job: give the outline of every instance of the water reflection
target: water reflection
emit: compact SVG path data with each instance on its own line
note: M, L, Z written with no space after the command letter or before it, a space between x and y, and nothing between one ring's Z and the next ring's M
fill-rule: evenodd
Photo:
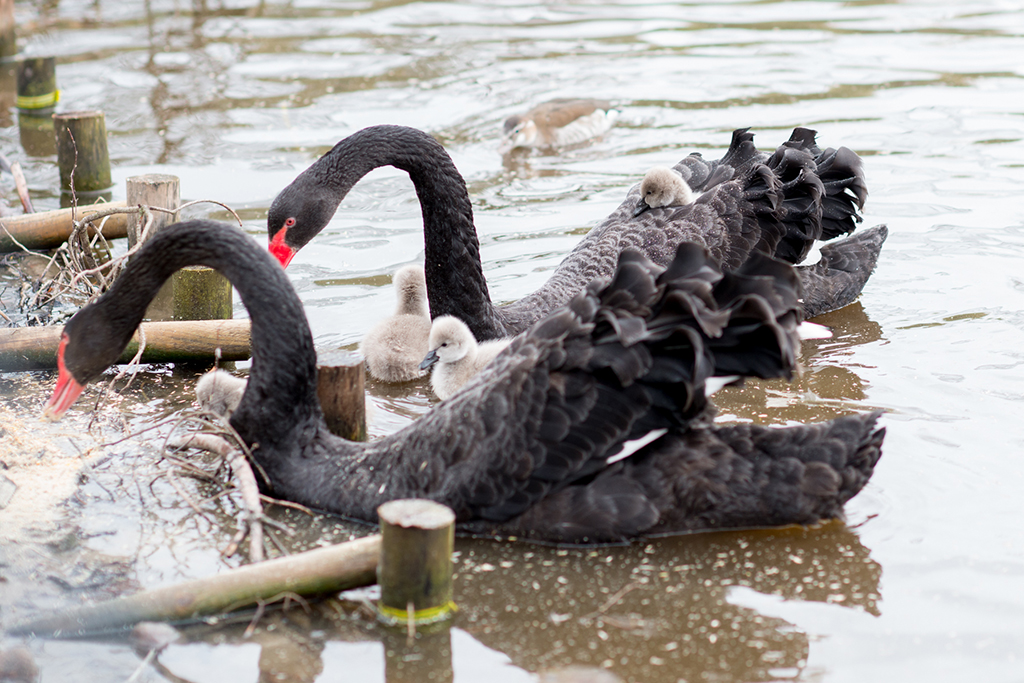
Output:
M880 567L846 524L834 522L820 527L705 534L657 539L627 547L572 549L461 539L457 542L456 597L460 610L452 624L462 649L474 648L477 657L511 665L496 680L516 679L516 671L537 672L578 665L610 670L626 679L650 682L688 680L799 680L813 645L806 634L791 623L730 602L730 591L739 586L789 599L819 602L878 615ZM187 642L219 645L258 644L259 681L315 681L322 672L336 677L341 652L347 671L362 672L358 680L413 681L453 681L453 634L446 626L416 633L412 638L405 630L380 627L365 593L355 591L318 604L269 609L252 629L253 612L237 615L219 623L186 629ZM191 660L180 651L162 658L164 676L185 676ZM375 646L350 646L342 643L379 643Z

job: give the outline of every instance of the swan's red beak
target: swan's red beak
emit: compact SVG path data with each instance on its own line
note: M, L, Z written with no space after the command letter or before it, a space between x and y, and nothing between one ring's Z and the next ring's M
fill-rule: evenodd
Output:
M269 243L268 248L271 253L281 264L285 269L298 251L285 244L284 240L288 228L282 228Z
M59 373L56 387L43 412L43 418L54 420L58 420L76 400L83 390L83 385L78 382L67 369L64 360L64 355L68 338L65 333L61 338L57 354L57 360Z

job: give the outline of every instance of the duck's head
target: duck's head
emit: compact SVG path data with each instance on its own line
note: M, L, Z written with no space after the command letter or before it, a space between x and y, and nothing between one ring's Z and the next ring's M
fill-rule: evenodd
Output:
M504 136L500 148L503 153L518 147L527 147L532 145L538 136L537 123L531 118L520 115L515 115L508 118L504 123Z

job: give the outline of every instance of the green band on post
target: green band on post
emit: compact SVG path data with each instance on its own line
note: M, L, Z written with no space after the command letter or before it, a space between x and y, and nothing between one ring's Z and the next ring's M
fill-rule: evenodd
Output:
M18 95L16 99L16 107L20 109L42 109L54 106L59 101L60 93L59 89L50 93L34 96L26 96Z

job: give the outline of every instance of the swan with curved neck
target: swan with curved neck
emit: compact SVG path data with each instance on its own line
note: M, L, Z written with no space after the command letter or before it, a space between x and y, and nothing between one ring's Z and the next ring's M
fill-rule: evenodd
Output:
M177 268L202 264L219 270L234 284L251 316L252 365L247 387L229 422L246 443L275 496L372 522L381 502L419 496L451 506L462 532L511 534L560 542L618 541L648 534L810 522L842 515L842 505L866 484L879 457L883 431L874 427L877 415L851 416L821 424L772 429L749 425L723 427L708 421L703 385L711 375L787 376L795 363L798 285L789 267L765 258L753 258L740 273L722 275L701 248L686 244L664 273L634 251L626 250L612 280L595 284L512 342L509 348L454 396L401 431L369 443L348 442L328 432L316 396L316 354L303 310L282 269L240 229L210 221L190 221L166 227L146 243L107 293L78 312L64 327L58 356L59 378L45 413L60 417L90 380L117 360L161 285Z
M408 172L419 197L424 225L425 272L431 318L451 314L465 321L479 341L513 336L569 300L595 278L612 274L619 252L630 246L664 267L673 258L676 245L686 240L704 246L723 267L735 268L755 249L797 263L814 240L851 232L867 193L859 158L847 148L822 151L815 146L813 130L800 129L770 157L757 151L747 130L735 131L730 149L721 161L706 161L697 153L684 158L675 168L700 197L691 205L649 211L633 218L639 197L638 186L631 189L622 205L589 232L538 290L520 300L497 306L492 303L482 265L472 208L465 182L443 147L428 134L409 127L382 125L365 128L344 139L301 174L275 198L268 213L269 248L283 265L328 224L344 197L358 180L377 167L390 165ZM799 271L804 285L804 312L808 318L852 303L870 276L887 233L883 225L822 249L820 262Z

